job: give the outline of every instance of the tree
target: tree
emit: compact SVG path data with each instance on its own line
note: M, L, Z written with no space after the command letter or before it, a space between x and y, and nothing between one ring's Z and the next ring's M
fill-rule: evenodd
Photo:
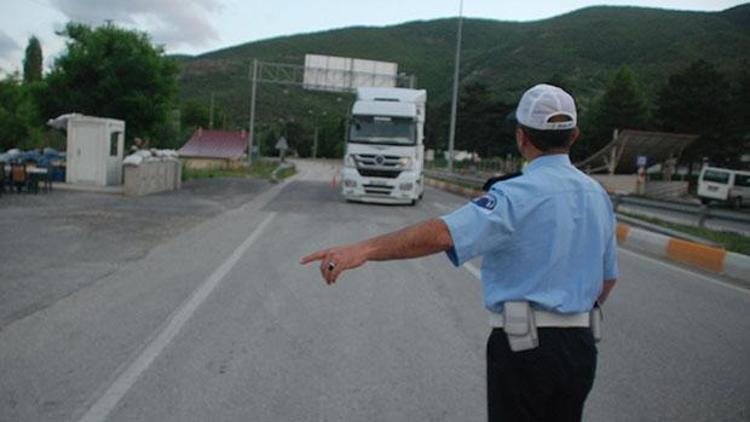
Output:
M283 131L282 135L286 138L290 149L296 151L300 157L310 157L312 150L312 143L310 138L306 134L305 127L292 117L288 120L284 120L282 123L283 127ZM275 146L278 139L272 144ZM278 154L277 149L274 154Z
M24 83L29 83L38 82L42 80L43 59L41 46L39 40L33 35L29 40L25 53L23 64L24 70Z
M731 143L728 146L735 151L728 151L734 159L738 159L750 149L750 63L745 62L741 71L738 82L733 92L731 107L731 121L729 126Z
M508 123L507 115L515 108L494 99L487 85L480 83L470 83L461 87L458 104L455 145L455 150L465 150L478 153L480 157L503 156L508 153L515 153L516 149L513 131L513 125ZM447 149L447 142L450 118L450 102L445 102L433 111L428 110L428 115L426 131L428 146L437 149Z
M503 156L508 153L517 152L512 128L505 124L507 115L515 108L494 100L487 86L481 83L472 83L465 86L460 97L457 120L456 149L461 150L466 150L478 153L480 157Z
M726 149L729 139L727 134L731 113L730 109L731 97L730 85L723 75L711 64L702 60L693 63L683 70L670 76L667 83L661 90L657 99L657 115L663 130L701 135L702 136L682 154L687 160L697 160L705 156L715 159L723 159L730 152Z
M188 129L192 133L193 130L199 127L208 128L210 119L210 107L203 103L196 101L186 101L181 108L181 123L183 127Z
M43 134L42 123L37 110L31 86L21 84L16 76L11 76L0 82L0 150L6 150L12 148L18 148L25 149L42 146L43 140Z
M44 98L44 112L48 118L64 113L75 112L125 120L127 139L137 136L152 139L152 145L160 146L163 141L154 138L168 122L177 89L177 65L173 60L165 58L162 48L153 46L147 34L107 25L94 28L81 24L69 23L60 34L68 39L66 51L56 61L47 79L48 91Z
M571 88L569 79L565 77L562 74L555 72L549 79L546 83L560 88L572 95L574 98L578 98L573 94L573 90Z
M612 140L612 134L615 129L645 129L649 124L650 117L648 100L640 87L635 75L630 68L625 65L621 65L607 85L605 92L594 105L592 120L590 129L584 134L585 140L579 148L585 148L589 154L595 152Z
M329 118L318 121L319 129L319 136L317 154L317 158L342 158L345 148L344 137L347 122L345 118Z

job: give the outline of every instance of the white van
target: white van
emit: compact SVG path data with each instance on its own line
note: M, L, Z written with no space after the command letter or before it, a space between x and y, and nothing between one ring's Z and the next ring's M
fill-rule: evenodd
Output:
M744 200L750 202L750 172L712 167L704 167L701 172L698 183L698 195L704 204L714 200L722 201L730 203L734 208L740 208Z

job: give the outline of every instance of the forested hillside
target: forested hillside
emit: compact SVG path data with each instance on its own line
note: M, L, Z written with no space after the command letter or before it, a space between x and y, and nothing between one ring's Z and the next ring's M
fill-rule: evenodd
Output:
M542 21L518 23L476 19L465 19L461 79L461 86L481 90L495 101L512 105L524 88L538 82L553 81L564 86L578 97L584 114L603 93L620 65L627 65L647 98L653 101L670 76L698 60L707 61L730 80L739 78L750 51L750 3L721 12L709 13L626 7L591 7ZM428 89L430 117L445 119L445 106L450 98L457 21L453 18L429 21L416 21L388 27L356 27L283 37L249 43L193 57L181 56L177 58L181 65L180 92L182 101L207 104L213 94L216 109L222 114L217 121L228 126L246 126L249 113L250 87L248 77L251 59L300 65L308 53L362 58L398 62L400 71L416 75L419 87ZM328 120L345 112L351 97L328 94L310 94L294 88L265 85L259 91L258 114L261 129L307 120L313 115ZM434 143L444 143L443 131L433 120ZM341 122L329 122L332 132Z

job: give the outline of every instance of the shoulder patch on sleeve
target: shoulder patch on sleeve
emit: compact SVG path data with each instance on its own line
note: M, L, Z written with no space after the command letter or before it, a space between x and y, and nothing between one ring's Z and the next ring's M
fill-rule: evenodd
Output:
M495 183L515 178L520 176L524 173L520 172L515 172L506 174L501 176L493 177L487 180L483 185L482 190L486 192L490 190Z
M479 207L490 211L494 209L497 204L497 198L492 194L489 193L482 196L473 199L472 202L475 205Z

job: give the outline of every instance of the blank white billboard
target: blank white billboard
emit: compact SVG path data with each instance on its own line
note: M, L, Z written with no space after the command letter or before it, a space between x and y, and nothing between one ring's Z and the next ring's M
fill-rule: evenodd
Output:
M397 87L398 67L397 63L321 55L307 54L305 58L305 68L303 80L304 89L343 92L351 92L360 87Z

